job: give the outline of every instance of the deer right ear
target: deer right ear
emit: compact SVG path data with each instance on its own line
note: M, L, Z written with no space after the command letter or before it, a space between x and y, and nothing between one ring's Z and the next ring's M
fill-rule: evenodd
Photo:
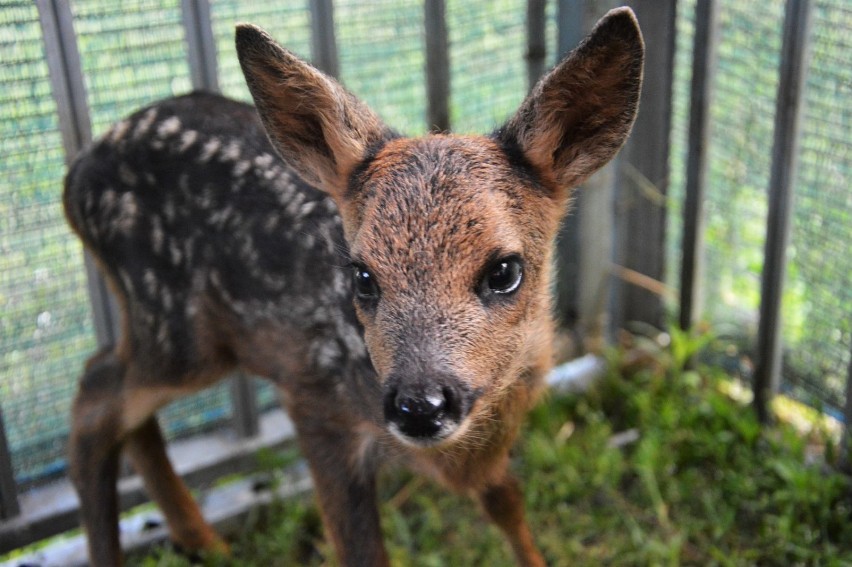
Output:
M587 38L553 70L539 81L517 112L495 135L502 143L518 148L539 171L556 181L563 195L609 161L622 146L632 127L637 111L643 71L644 45L635 16L629 8L619 8L606 14Z
M248 86L270 140L280 154L304 180L338 198L345 192L348 178L353 169L365 158L370 148L394 135L368 107L349 93L333 79L325 75L279 45L261 29L247 24L239 24L236 31L236 50Z

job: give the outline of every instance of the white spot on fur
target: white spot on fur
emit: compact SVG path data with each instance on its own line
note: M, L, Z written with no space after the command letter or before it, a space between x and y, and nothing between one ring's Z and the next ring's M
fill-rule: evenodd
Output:
M155 120L157 115L157 110L154 108L150 108L137 123L133 133L133 138L138 139L146 134Z
M136 174L126 162L122 162L119 166L118 171L119 177L123 183L130 187L135 187L138 181L138 177Z
M172 294L168 289L164 287L161 291L161 303L163 307L167 312L172 310L173 306L173 298Z
M152 233L152 243L153 249L156 254L160 254L162 252L164 240L164 233L161 221L158 216L154 216L151 221L153 226Z
M332 340L328 340L315 344L314 357L317 364L320 368L327 369L332 369L336 367L338 362L342 355L342 353L336 341Z
M172 239L169 243L169 249L171 262L173 266L177 266L180 264L182 257L182 253L178 244L178 240Z
M126 235L129 235L135 225L138 214L138 204L133 193L129 192L124 192L121 197L119 204L119 214L115 220L115 228Z
M241 152L241 148L239 142L236 140L231 140L222 150L220 156L220 161L225 162L233 162L238 160L240 156Z
M264 153L254 158L254 163L258 168L266 170L272 165L274 161L274 157L268 153Z
M181 129L181 122L177 116L171 116L160 123L157 129L157 135L162 138L166 138L175 134Z
M188 148L194 144L198 137L198 132L194 130L187 130L181 135L179 149L178 147L180 153L185 152Z
M133 282L129 275L126 271L119 269L118 273L124 287L125 291L130 298L134 295L134 289Z
M113 143L118 142L122 140L126 135L130 127L130 122L125 119L117 123L111 130L108 137Z
M225 208L211 214L209 218L210 224L219 228L223 228L228 221L233 212L233 207L229 205L225 207Z
M101 209L105 212L109 212L114 207L116 202L117 196L116 192L112 189L108 189L101 194L100 205Z
M145 287L146 292L151 298L155 298L157 294L158 284L156 276L152 269L146 269L143 275L143 283Z
M208 140L203 146L201 152L198 157L198 161L201 163L205 163L209 161L216 153L220 149L221 145L221 139L214 137Z
M275 230L278 225L280 217L278 213L271 213L266 219L263 224L263 229L265 233L270 234Z
M210 185L205 185L200 195L198 200L199 206L203 209L208 209L212 207L214 199L213 198L213 193L212 189Z
M168 323L165 319L159 323L156 339L157 343L164 351L169 352L171 351L171 344L169 338L169 328Z
M300 207L299 214L300 217L304 217L309 215L315 208L318 202L309 202Z
M252 164L249 160L241 160L235 165L232 171L232 175L235 177L241 177L250 169Z

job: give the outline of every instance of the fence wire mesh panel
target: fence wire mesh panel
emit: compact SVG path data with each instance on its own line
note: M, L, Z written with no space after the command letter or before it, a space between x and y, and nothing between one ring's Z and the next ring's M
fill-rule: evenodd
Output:
M101 133L112 123L144 105L165 97L186 92L191 89L190 75L187 63L186 45L178 0L135 0L118 3L107 0L78 0L72 3L75 29L85 77L94 135Z
M80 244L66 226L60 202L65 157L49 80L37 9L32 1L6 2L0 11L0 155L0 292L0 396L16 480L21 485L56 476L64 470L64 446L68 428L68 410L84 359L95 347Z
M74 21L95 135L99 135L113 123L143 106L160 99L191 91L191 81L187 58L187 50L179 0L139 0L117 3L106 0L79 0L73 3ZM160 413L168 438L182 437L213 427L231 416L231 407L227 386L223 384L213 389L175 402Z
M705 215L704 275L699 284L704 307L700 318L711 322L725 347L723 358L733 372L748 377L751 369L757 325L767 208L766 192L769 182L772 137L784 8L783 0L748 5L730 0L720 2L716 78L711 106ZM675 67L672 169L670 196L674 214L670 215L669 274L674 278L679 272L682 226L681 206L684 194L685 141L687 136L695 1L682 2L678 12L678 53Z
M450 0L446 3L450 46L451 82L451 122L453 130L460 133L484 133L492 130L505 121L521 102L527 91L527 71L525 63L526 42L525 27L526 2L522 0L501 0L493 2L474 2Z
M845 249L852 236L852 196L850 192L850 84L849 36L852 29L852 7L840 0L822 0L815 3L811 42L813 54L806 85L799 168L794 194L793 227L782 316L784 347L782 389L798 398L837 415L843 406L846 375L849 363L852 304L852 258ZM747 378L750 373L758 313L771 153L767 144L772 138L784 4L782 0L746 5L728 0L721 1L717 68L711 114L706 216L703 318L712 323L722 346L721 358L728 369ZM681 245L681 226L689 104L695 0L686 0L679 4L672 140L669 261L669 284L677 287Z
M422 134L426 128L425 112L426 108L425 61L423 31L423 2L415 0L383 0L366 3L355 0L342 0L334 3L336 29L342 82L355 94L361 98L391 126L407 134Z
M260 26L285 47L304 58L311 59L310 14L307 0L299 2L262 2L254 0L218 0L211 3L211 16L218 57L219 83L222 94L250 102L250 97L236 54L234 44L235 24L240 23L250 23Z
M848 251L852 238L852 111L852 7L847 0L821 0L814 3L811 41L812 57L806 84L798 174L795 186L791 241L786 292L783 301L785 351L783 360L782 387L802 400L839 415L845 403L844 391L852 338L852 254Z

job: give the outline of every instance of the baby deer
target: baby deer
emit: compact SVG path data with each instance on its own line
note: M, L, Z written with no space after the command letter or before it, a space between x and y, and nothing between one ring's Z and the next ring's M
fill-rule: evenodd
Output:
M67 177L63 202L69 222L95 258L119 301L123 322L120 343L89 359L74 402L69 471L79 494L92 565L120 565L116 483L120 452L123 447L165 515L173 541L188 549L225 549L169 463L154 411L176 398L208 387L236 368L270 379L278 388L311 471L326 533L343 565L387 566L377 509L375 479L381 462L400 461L476 498L507 537L520 565L545 565L525 522L520 486L508 470L509 452L525 413L538 396L551 362L552 319L549 295L554 238L572 188L610 160L626 139L636 114L642 75L643 41L632 11L618 8L603 17L587 40L538 83L511 120L489 136L432 135L412 140L396 133L343 87L275 43L262 30L245 24L237 29L236 49L257 108L200 92L159 102L120 122L77 158Z

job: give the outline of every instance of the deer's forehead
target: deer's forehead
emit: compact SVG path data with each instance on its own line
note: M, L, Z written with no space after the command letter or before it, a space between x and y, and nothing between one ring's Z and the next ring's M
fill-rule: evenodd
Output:
M484 138L477 139L436 136L418 140L397 140L390 143L380 152L365 171L354 203L359 221L353 252L363 257L381 255L375 261L382 263L394 260L417 261L412 255L419 256L419 261L456 260L463 256L469 256L522 245L512 212L515 208L510 187L515 181L506 157L496 144Z

